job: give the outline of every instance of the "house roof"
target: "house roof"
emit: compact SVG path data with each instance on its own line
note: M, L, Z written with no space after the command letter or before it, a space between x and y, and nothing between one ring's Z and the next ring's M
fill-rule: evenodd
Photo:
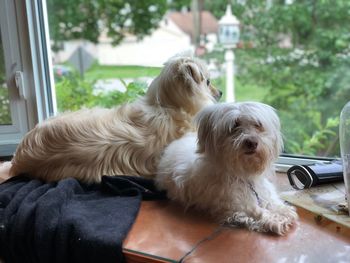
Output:
M187 34L191 36L195 35L194 34L193 12L173 12L168 14L168 19L170 19L182 30ZM217 33L218 27L218 22L216 18L208 11L202 11L201 14L201 34Z

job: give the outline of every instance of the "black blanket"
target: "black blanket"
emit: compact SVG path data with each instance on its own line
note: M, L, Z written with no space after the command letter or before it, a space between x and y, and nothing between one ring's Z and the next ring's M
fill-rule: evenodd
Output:
M136 217L142 199L155 199L164 198L164 193L157 192L154 186L153 181L138 177L125 176L103 177L101 184L85 185L72 178L66 179L56 183L44 183L38 180L32 180L23 176L17 176L5 182L0 185L0 258L8 262L123 262L122 244Z

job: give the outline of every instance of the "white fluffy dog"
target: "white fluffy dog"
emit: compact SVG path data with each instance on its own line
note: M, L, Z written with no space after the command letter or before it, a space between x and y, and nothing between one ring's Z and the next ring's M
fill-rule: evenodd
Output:
M247 226L248 229L262 232L273 232L279 234L284 234L298 217L294 208L285 204L280 200L274 187L267 177L274 175L273 161L278 157L282 147L282 140L280 132L280 123L278 117L272 108L265 104L253 102L244 103L226 103L209 106L202 110L196 118L198 125L198 134L191 133L171 143L166 149L160 161L156 181L158 188L166 190L169 198L180 202L188 208L193 207L207 212L215 219L221 223Z
M49 181L55 181L67 177L74 177L88 183L101 181L101 175L140 175L151 178L155 173L161 153L170 142L181 137L187 132L193 130L192 121L193 116L206 105L211 104L222 94L210 84L209 75L203 63L195 58L179 56L169 60L165 65L160 74L151 84L145 96L132 103L127 104L111 109L86 109L75 112L66 113L49 119L38 125L26 135L18 147L12 162L11 175L26 173L34 177Z

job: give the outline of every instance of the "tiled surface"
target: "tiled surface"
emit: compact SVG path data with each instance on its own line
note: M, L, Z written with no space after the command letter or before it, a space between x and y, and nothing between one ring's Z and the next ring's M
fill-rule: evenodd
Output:
M181 206L167 201L146 201L143 202L138 216L127 238L124 243L124 247L130 250L142 252L151 255L155 255L159 257L175 260L179 260L184 255L200 240L210 235L219 226L202 215L195 213L185 212Z
M299 208L300 221L286 236L281 237L273 235L250 232L244 229L234 228L221 228L219 233L214 234L212 238L204 241L189 255L185 257L184 262L209 263L214 262L227 263L238 262L242 263L269 262L350 262L350 230L325 219L319 220L311 213ZM200 241L211 235L218 229L217 225L195 213L184 214L180 206L164 201L158 202L143 202L138 218L124 243L124 248L149 255L154 255L177 262Z
M193 263L197 262L204 263L210 262L231 263L237 262L242 263L247 262L251 263L272 262L350 262L350 233L348 229L337 229L335 224L327 222L316 224L314 220L314 215L303 210L298 210L301 219L298 224L288 235L281 237L250 232L243 229L227 229L221 233L218 237L205 243L192 253L185 261Z
M143 203L136 221L125 242L124 246L127 259L129 250L145 254L149 256L154 255L176 262L186 255L189 251L193 250L189 255L185 257L183 262L204 263L218 262L223 263L231 263L238 262L242 263L267 262L350 262L350 230L328 220L319 218L315 215L303 209L297 209L300 219L297 225L285 236L280 237L273 235L250 232L245 229L233 228L221 228L199 213L193 211L185 213L182 207L171 202L164 201L150 202ZM275 179L280 190L289 190L290 186L284 174L279 174ZM142 261L142 254L138 259ZM200 244L193 249L198 242Z

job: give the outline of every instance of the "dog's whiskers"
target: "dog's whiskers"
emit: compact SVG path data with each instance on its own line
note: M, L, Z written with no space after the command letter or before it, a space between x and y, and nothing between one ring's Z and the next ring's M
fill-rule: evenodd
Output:
M238 149L241 148L242 145L244 140L245 135L244 133L240 133L237 137L232 138L233 142L233 147L234 149Z

